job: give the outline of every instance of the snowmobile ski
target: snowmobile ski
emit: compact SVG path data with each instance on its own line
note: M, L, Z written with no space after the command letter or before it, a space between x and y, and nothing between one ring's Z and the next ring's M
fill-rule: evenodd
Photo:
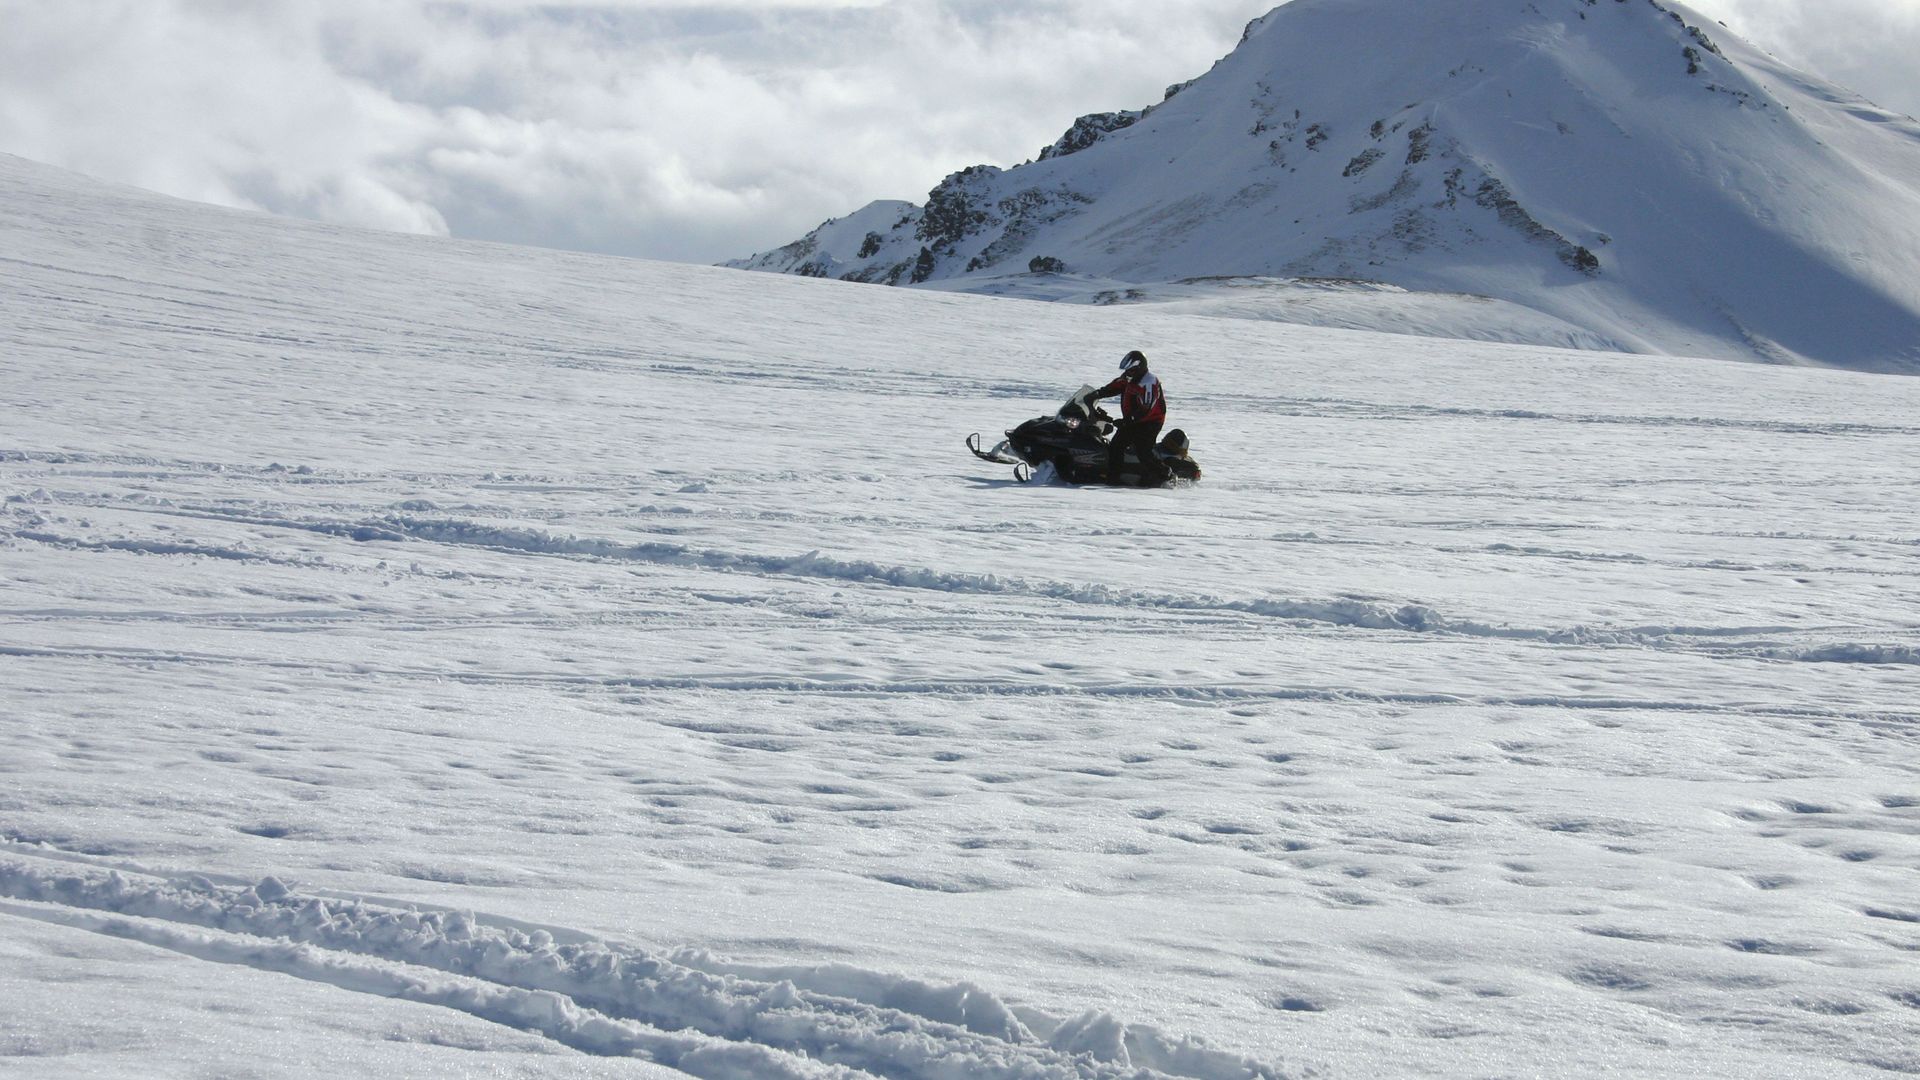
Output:
M976 456L984 460L1000 464L1018 465L1023 463L1021 459L1007 453L1009 444L1005 439L990 451L981 449L982 438L978 432L967 436L966 444L969 450Z

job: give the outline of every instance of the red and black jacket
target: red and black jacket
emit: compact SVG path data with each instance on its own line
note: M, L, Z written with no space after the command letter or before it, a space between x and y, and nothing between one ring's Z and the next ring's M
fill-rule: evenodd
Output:
M1093 394L1095 400L1121 395L1123 419L1129 422L1164 423L1166 410L1164 393L1156 376L1149 372L1144 374L1136 381L1124 374Z

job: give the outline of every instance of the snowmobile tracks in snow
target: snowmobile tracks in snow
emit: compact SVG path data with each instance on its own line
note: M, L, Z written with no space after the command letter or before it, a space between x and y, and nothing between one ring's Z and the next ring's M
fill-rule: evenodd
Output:
M941 1080L945 1078L1252 1080L1285 1076L1274 1067L1093 1012L1066 1020L1007 1004L971 983L936 985L835 964L771 968L732 964L698 950L664 954L474 914L299 892L271 876L251 885L196 875L165 875L110 868L90 859L41 846L0 840L0 912L121 938L216 962L276 972L353 991L438 1006L532 1032L587 1054L641 1057L701 1078Z
M311 532L363 542L422 542L538 556L574 557L782 577L816 579L958 594L1004 596L1104 607L1124 607L1175 615L1245 617L1342 628L1593 647L1643 648L1774 661L1920 666L1920 646L1901 641L1807 640L1824 629L1816 626L1693 626L1677 625L1533 627L1502 625L1448 615L1422 604L1344 597L1310 600L1177 594L1117 588L1097 583L1050 581L841 559L816 550L794 555L742 553L663 542L628 543L455 518L429 518L401 514L356 520L307 519L213 507L139 507L148 512ZM0 530L21 540L80 548L237 559L268 558L254 553L172 541L166 543L89 541L31 529Z

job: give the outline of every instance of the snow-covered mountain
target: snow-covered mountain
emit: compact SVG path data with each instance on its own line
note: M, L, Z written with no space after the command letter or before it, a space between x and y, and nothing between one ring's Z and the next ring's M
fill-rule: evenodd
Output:
M1367 282L1355 303L1405 290L1495 299L1536 312L1532 323L1489 311L1502 326L1480 335L1636 351L1920 372L1920 125L1773 59L1678 2L1647 0L1294 0L1252 23L1233 53L1150 109L1085 116L1034 161L1008 170L982 164L953 174L922 205L878 201L785 247L728 265L796 274L1085 300L1163 299L1165 283L1233 278L1236 315L1265 292L1267 317L1287 318L1301 278Z

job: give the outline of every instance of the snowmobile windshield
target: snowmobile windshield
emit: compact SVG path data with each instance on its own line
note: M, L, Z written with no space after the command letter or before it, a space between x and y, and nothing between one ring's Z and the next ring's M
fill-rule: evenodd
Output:
M1098 389L1090 385L1083 385L1068 398L1058 411L1057 415L1070 418L1082 419L1092 416L1095 405L1092 396Z

